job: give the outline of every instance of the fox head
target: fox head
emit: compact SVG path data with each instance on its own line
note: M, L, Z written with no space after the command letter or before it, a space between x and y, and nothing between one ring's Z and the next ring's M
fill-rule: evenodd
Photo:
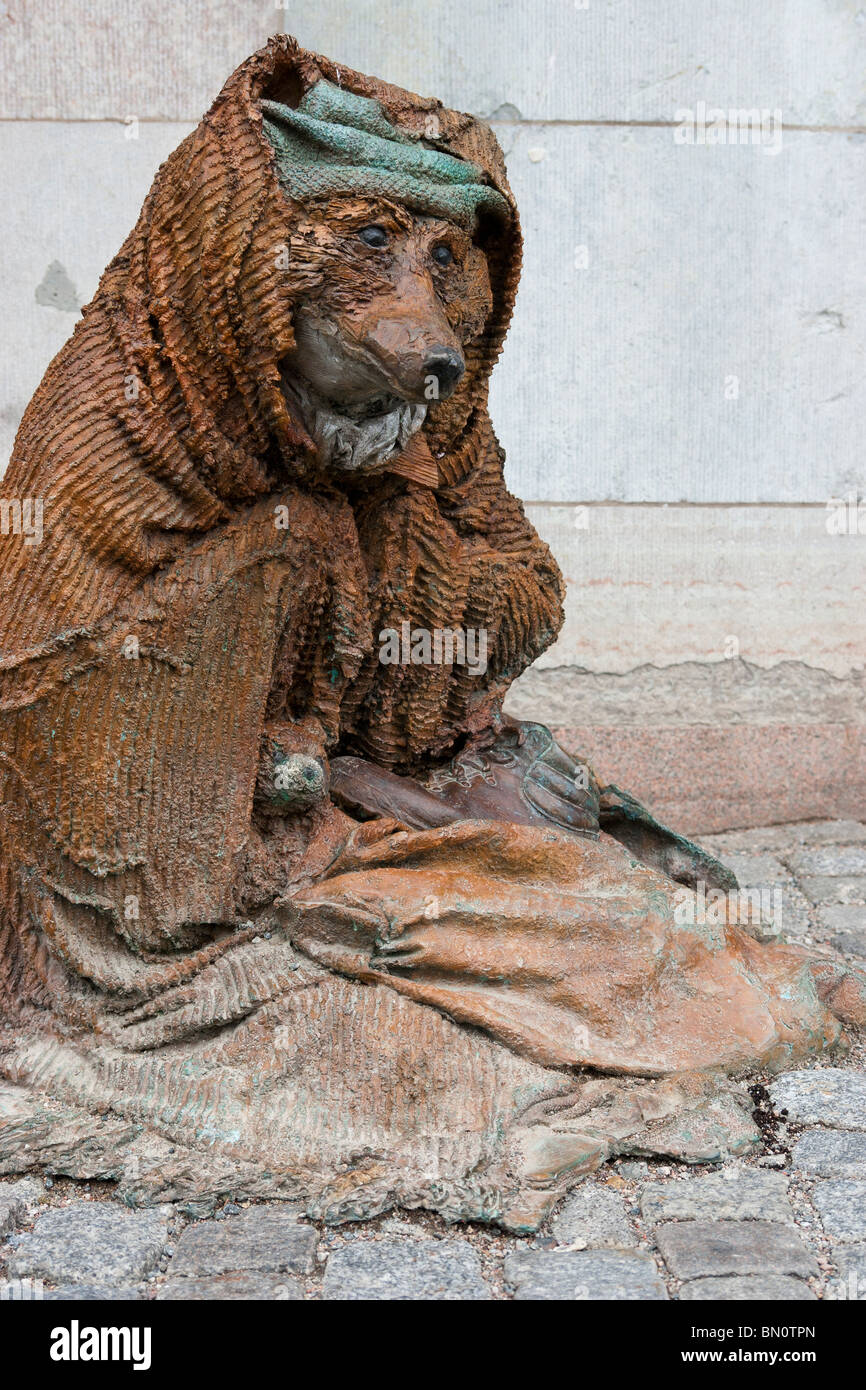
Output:
M299 228L292 251L314 282L309 299L299 310L295 325L297 348L290 364L320 393L339 404L357 405L386 393L419 405L451 394L465 372L464 346L481 332L492 305L486 258L465 230L441 218L414 215L394 204L355 199L334 201L309 216Z
M493 305L486 256L467 231L444 218L415 214L389 200L340 197L306 207L288 248L294 276L302 291L294 318L295 348L283 361L284 377L299 398L310 428L310 410L366 424L365 436L387 417L396 425L391 453L423 419L429 404L452 394L465 372L465 346L481 333ZM372 466L376 457L354 458L350 466Z
M452 394L466 371L465 346L482 332L494 306L490 277L482 245L485 225L509 221L511 209L483 166L444 149L438 115L428 113L424 134L396 123L380 101L322 77L304 90L285 90L288 101L262 101L263 129L273 151L278 180L298 216L289 247L293 283L298 291L293 312L294 345L284 362L284 388L292 394L325 462L348 469L385 467L421 423L430 403Z

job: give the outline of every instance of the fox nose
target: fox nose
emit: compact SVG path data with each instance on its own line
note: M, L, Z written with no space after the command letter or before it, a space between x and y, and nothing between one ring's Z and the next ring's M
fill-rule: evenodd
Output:
M442 346L433 348L424 363L423 370L426 377L433 376L437 380L440 394L448 396L453 391L465 372L465 363L459 352L452 348Z

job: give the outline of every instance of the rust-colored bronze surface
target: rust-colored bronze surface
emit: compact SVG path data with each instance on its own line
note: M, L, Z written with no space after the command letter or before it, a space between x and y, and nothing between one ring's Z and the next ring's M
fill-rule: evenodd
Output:
M563 578L503 482L503 457L487 412L487 387L512 311L520 264L519 224L497 141L484 123L308 54L283 37L239 67L199 126L160 169L138 221L26 411L5 483L6 495L44 500L42 545L4 536L0 620L0 987L5 1073L26 1087L120 1115L154 1135L224 1150L242 1168L321 1192L373 1151L400 1170L404 1199L445 1131L475 1136L442 1163L456 1185L498 1144L529 1104L570 1089L575 1066L645 1078L778 1067L836 1044L864 1012L862 983L831 957L818 964L786 945L762 944L727 906L718 921L681 920L695 885L736 889L724 869L560 751L540 725L517 730L500 716L511 681L554 641L562 620ZM293 106L322 79L379 102L391 124L479 167L508 215L455 245L467 274L437 309L466 370L450 396L432 399L419 433L383 467L345 476L326 466L292 393L304 313L344 324L353 344L375 337L399 366L406 319L384 318L373 284L341 260L348 227L373 214L363 196L294 204L279 184L261 113L262 98ZM380 633L410 629L484 632L483 663L382 662ZM397 207L417 287L438 283L419 260L442 233ZM596 1144L578 1124L571 1139L601 1162L617 1134L642 1134L650 1103ZM530 1185L551 1166L536 1130L518 1165ZM665 1116L707 1094L705 1081L665 1092ZM722 1142L711 1123L700 1157ZM459 1214L476 1211L464 1189Z

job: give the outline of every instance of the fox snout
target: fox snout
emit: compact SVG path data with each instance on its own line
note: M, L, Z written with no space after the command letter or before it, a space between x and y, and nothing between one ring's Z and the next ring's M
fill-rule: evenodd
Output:
M295 323L296 351L293 365L327 398L348 406L385 393L419 405L450 396L467 370L462 349L427 276L406 274L384 292L375 293L357 305L331 312L301 309Z
M360 344L371 360L379 366L391 390L408 401L420 403L450 396L465 373L465 363L462 352L444 317L432 300L427 313L424 306L383 306L381 302L370 304L370 319L364 324Z
M465 363L460 344L447 319L429 276L414 270L401 275L390 292L376 295L360 306L345 330L356 335L361 347L373 362L378 364L393 391L407 400L419 403L449 396L465 373Z

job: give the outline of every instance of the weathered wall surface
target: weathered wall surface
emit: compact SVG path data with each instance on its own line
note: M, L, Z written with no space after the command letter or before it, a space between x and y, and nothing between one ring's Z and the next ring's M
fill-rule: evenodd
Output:
M0 143L7 195L0 207L5 262L0 447L6 457L25 403L136 216L155 169L199 117L235 63L279 29L359 67L493 119L526 223L526 268L515 324L494 383L494 417L509 455L509 476L569 579L568 619L562 639L512 695L514 711L544 718L665 814L694 829L861 812L866 786L864 730L866 519L828 532L827 500L866 494L861 422L866 404L866 197L866 10L855 0L653 0L403 0L319 0L317 6L201 0L153 9L115 0L7 0L0 8ZM729 119L701 138L701 105L767 113L762 133L734 145ZM694 112L693 144L683 144L684 111Z

